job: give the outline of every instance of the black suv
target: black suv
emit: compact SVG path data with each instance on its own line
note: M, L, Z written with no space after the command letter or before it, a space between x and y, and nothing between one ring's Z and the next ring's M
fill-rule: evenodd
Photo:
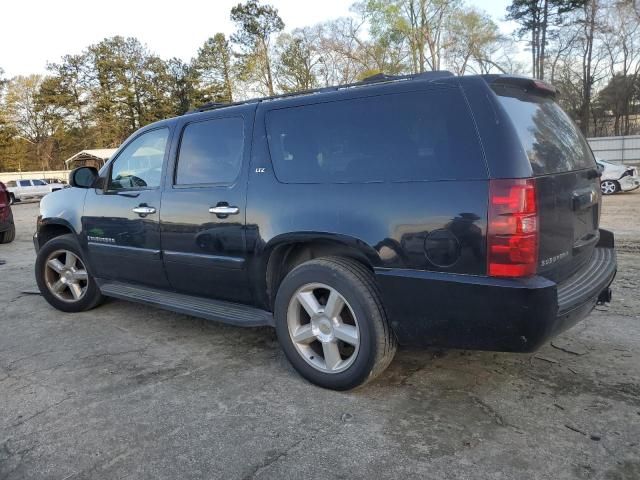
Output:
M288 359L305 378L326 388L351 389L373 378L390 363L398 344L528 352L587 315L597 302L609 301L616 265L612 233L598 228L601 200L595 160L583 136L554 100L555 88L537 80L508 76L456 76L444 71L405 77L381 76L355 84L207 108L144 127L129 138L99 172L89 167L78 168L69 176L72 187L44 197L34 242L38 253L35 271L40 290L49 303L62 311L75 312L96 307L104 296L121 298L240 326L273 325Z

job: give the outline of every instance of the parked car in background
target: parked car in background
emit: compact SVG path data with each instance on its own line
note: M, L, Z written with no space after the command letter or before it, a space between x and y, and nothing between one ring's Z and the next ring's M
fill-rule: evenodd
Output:
M359 83L306 93L208 107L189 114L148 125L131 136L100 171L84 166L70 173L70 188L42 199L35 238L37 283L44 299L62 312L80 312L97 306L107 295L241 326L273 325L287 358L305 378L324 387L342 390L357 387L378 375L392 360L397 344L522 352L531 352L590 313L597 302L609 302L616 265L613 233L599 228L599 176L594 157L579 129L555 101L555 88L541 81L511 76L455 76L445 71L402 77L377 76Z
M15 226L12 213L9 194L5 185L0 181L0 244L9 243L13 241L15 237Z
M7 182L7 188L10 198L10 203L12 204L19 201L30 199L34 199L43 197L49 193L68 187L68 185L61 183L48 183L44 180L40 179L21 179L18 180Z
M46 179L41 179L48 184L61 184L66 186L68 182L66 180L55 178L44 178Z
M640 178L638 174L637 168L619 164L612 163L604 160L597 159L596 162L602 170L600 180L601 190L604 195L610 195L622 191L631 191L640 187Z

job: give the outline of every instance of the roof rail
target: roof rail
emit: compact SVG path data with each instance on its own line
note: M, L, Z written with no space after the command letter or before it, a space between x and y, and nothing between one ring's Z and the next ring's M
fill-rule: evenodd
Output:
M254 98L242 101L226 103L214 102L209 102L201 106L187 112L186 114L196 113L220 108L280 99L299 96L336 91L349 88L368 86L375 84L394 82L400 81L421 80L433 81L445 78L454 77L455 75L449 71L439 70L406 75L393 76L380 73L367 77L360 81L352 83L299 91L276 95Z

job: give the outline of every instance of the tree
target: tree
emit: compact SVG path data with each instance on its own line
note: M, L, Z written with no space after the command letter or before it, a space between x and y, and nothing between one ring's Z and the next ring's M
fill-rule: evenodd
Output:
M410 70L414 73L419 73L428 70L440 70L443 55L446 25L447 20L460 6L461 0L365 0L364 3L355 4L367 12L374 35L401 38L408 43L410 62Z
M102 146L116 146L137 129L150 122L170 116L173 112L172 99L167 93L172 90L171 79L166 64L163 60L149 52L147 48L136 39L116 36L106 39L95 45L90 46L87 51L90 63L92 110L98 134L98 140Z
M469 69L475 73L488 73L495 67L504 74L507 67L501 66L499 62L493 59L494 51L506 48L504 44L507 40L499 32L498 27L488 15L475 9L469 9L456 11L449 19L447 31L447 46L446 54L447 60L457 75L464 75Z
M609 69L610 79L608 85L598 94L598 101L605 110L610 110L614 116L614 135L629 135L631 128L631 116L638 93L638 89L640 81L640 23L634 13L632 5L625 3L615 3L609 10L605 24L602 29L601 40L609 58Z
M5 104L8 120L11 124L15 137L30 145L29 150L34 163L44 170L49 169L51 165L53 144L51 140L55 127L55 119L54 108L40 98L39 93L44 78L38 74L29 76L19 76L14 78L8 83L5 100Z
M198 55L192 62L193 68L201 95L207 97L209 101L224 102L233 102L233 90L232 53L229 43L224 34L218 33L213 37L208 39L198 51Z
M319 54L317 71L319 79L319 83L325 86L352 83L362 76L362 62L360 61L359 46L352 34L354 32L353 19L349 18L340 18L308 28L308 30L312 43L317 46Z
M548 42L548 38L551 28L561 25L565 14L584 6L586 0L513 0L511 5L507 9L508 13L507 19L514 20L522 26L517 34L521 37L527 34L531 35L530 45L532 58L532 74L535 78L544 79L545 72L546 49Z
M638 81L635 76L628 76L621 74L617 74L611 78L608 84L598 93L596 105L602 112L611 112L614 118L613 135L630 135L630 116L633 104L637 102L640 96Z
M231 9L231 19L236 25L238 29L232 37L232 41L241 48L238 54L240 66L240 72L245 79L256 82L267 95L275 95L272 67L270 55L270 43L272 35L284 29L284 23L278 14L278 10L269 5L262 5L256 0L249 0L245 3L237 5Z
M316 70L319 63L320 59L317 49L313 44L313 38L311 32L307 30L296 30L290 34L284 33L279 36L276 43L276 51L277 55L276 64L276 73L277 85L280 90L284 92L290 92L313 89L318 82L316 75Z

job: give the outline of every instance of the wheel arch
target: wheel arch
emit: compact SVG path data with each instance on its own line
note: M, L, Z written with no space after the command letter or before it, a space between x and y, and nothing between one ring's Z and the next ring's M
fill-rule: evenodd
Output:
M274 238L266 246L263 253L259 271L259 277L263 286L260 291L263 297L262 301L268 308L272 309L279 286L286 275L296 266L306 261L319 257L334 256L349 258L361 264L373 272L380 260L378 253L371 246L359 239L345 235L311 232L298 233L282 235Z
M71 224L63 219L57 218L42 221L42 219L39 224L37 237L38 247L41 248L50 240L59 236L67 234L76 234L76 233Z

